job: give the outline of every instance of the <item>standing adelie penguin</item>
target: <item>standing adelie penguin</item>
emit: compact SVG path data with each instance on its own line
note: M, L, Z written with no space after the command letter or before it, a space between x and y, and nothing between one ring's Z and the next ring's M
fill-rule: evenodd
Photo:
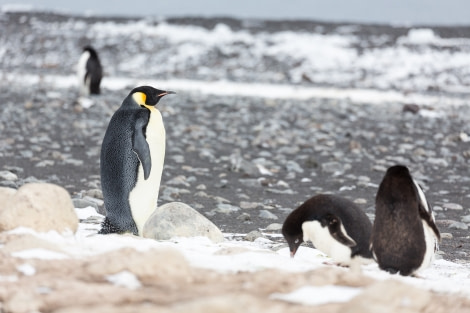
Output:
M79 60L77 68L77 72L79 83L80 88L83 95L100 94L100 85L102 77L102 68L97 52L90 46L85 46Z
M381 269L406 276L429 266L432 261L440 239L440 234L435 224L433 213L420 187L412 177L407 167L398 165L388 169L378 189L375 207L376 213L371 240L371 250Z
M352 202L344 198L332 195L321 194L313 197L306 201L299 207L289 214L284 223L282 229L283 235L288 243L292 257L294 256L298 248L302 242L310 240L316 248L329 256L336 262L342 265L349 265L354 257L360 257L371 260L372 256L369 247L369 243L372 225L365 213L356 205Z
M175 93L171 91L162 91L146 85L133 89L123 102L120 108L115 112L110 121L103 140L100 159L101 173L101 182L106 211L106 217L102 224L101 234L130 232L136 235L142 235L143 226L157 206L157 202L165 154L165 130L161 114L156 105L163 96Z

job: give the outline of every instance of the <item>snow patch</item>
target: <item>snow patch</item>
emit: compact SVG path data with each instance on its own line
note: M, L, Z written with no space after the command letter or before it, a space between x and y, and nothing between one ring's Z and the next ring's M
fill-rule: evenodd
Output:
M359 288L344 286L327 285L325 286L305 286L286 294L282 294L276 293L271 295L270 298L298 304L314 306L332 303L342 303L347 302L362 292L363 288Z

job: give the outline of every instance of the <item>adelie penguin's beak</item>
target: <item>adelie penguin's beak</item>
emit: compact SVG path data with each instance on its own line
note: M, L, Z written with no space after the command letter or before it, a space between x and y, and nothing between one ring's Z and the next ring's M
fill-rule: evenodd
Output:
M166 91L158 95L158 97L162 97L169 94L176 94L176 92L172 91Z
M293 258L294 258L295 254L296 254L296 250L290 252L290 257Z

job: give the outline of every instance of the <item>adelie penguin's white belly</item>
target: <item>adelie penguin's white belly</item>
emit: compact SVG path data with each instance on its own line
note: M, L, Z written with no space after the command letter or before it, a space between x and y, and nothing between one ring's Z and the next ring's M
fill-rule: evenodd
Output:
M165 131L161 114L157 109L152 109L146 131L146 139L149 144L151 159L151 169L150 174L147 180L144 179L143 167L139 163L137 182L134 188L129 195L129 200L133 218L136 224L140 236L142 236L143 227L147 220L157 207L157 203L161 179L165 154Z
M434 261L435 253L437 249L438 245L438 240L434 232L430 226L424 221L422 221L423 226L424 234L426 249L421 266L416 270L417 272L422 270L428 267Z
M82 95L88 95L89 93L90 79L89 79L85 82L86 69L86 65L89 58L90 58L90 54L88 51L84 51L81 55L77 66L77 74L80 91Z
M351 249L334 239L330 233L328 227L322 227L320 222L315 220L302 223L303 237L304 242L311 241L315 247L317 249L328 255L330 257L336 262L345 265L349 264L351 261ZM344 228L341 224L341 229L343 233L353 241L353 239L349 237Z

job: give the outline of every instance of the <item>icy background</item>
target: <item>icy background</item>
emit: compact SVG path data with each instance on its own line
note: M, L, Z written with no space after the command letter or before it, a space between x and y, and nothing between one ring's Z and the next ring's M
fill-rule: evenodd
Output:
M302 22L188 18L162 20L142 19L135 20L110 18L100 19L55 15L32 14L24 15L20 13L0 15L0 27L5 30L13 26L12 19L19 19L21 29L14 29L15 36L8 36L9 30L0 36L0 69L4 73L21 75L26 73L45 74L74 74L76 64L82 45L92 44L99 52L107 77L162 79L172 78L211 81L255 82L312 86L333 86L343 88L367 88L413 92L468 94L470 82L470 27L450 28L445 27L419 28Z

